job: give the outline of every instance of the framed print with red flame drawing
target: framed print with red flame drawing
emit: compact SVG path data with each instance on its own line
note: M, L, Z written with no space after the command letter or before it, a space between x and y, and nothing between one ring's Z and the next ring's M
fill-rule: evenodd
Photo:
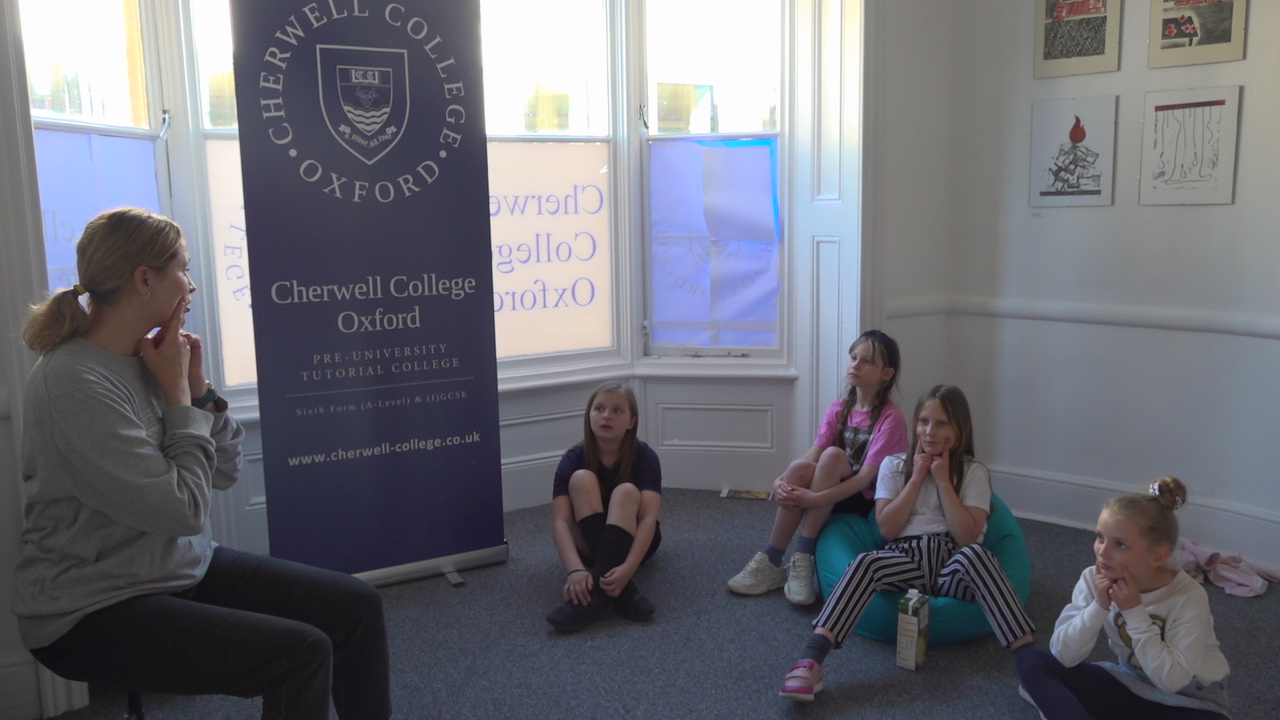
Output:
M1149 67L1154 68L1243 60L1248 0L1151 0L1150 19L1150 31L1148 43Z
M1119 47L1122 0L1038 0L1036 17L1034 77L1038 79L1092 73L1117 71L1119 67Z
M1115 95L1079 98L1044 100L1033 103L1031 142L1030 207L1109 206L1113 204L1113 190L1117 99Z

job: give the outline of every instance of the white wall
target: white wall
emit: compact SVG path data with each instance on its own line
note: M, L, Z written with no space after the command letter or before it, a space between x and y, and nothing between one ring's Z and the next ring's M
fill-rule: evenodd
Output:
M869 228L885 247L880 267L887 325L904 345L904 395L911 399L933 382L955 382L967 391L975 413L979 454L995 471L997 489L1020 515L1091 527L1103 499L1171 473L1191 487L1192 505L1180 513L1184 536L1273 566L1280 565L1280 497L1273 491L1280 471L1270 459L1280 387L1280 285L1273 277L1280 264L1280 210L1274 188L1280 145L1268 134L1280 105L1280 50L1267 33L1280 27L1280 6L1251 2L1245 61L1153 70L1146 67L1147 2L1125 4L1119 72L1039 80L1032 79L1034 3L970 0L961 12L938 13L935 2L873 2L869 28L869 169ZM1144 98L1147 91L1243 85L1234 204L1221 206L1140 206L1137 193ZM1109 207L1035 209L1028 207L1031 106L1036 100L1097 95L1119 96L1114 205Z

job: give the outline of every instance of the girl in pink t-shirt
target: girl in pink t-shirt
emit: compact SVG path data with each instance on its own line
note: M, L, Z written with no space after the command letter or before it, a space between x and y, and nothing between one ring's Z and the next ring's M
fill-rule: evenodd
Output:
M731 592L756 596L784 586L786 597L795 604L808 605L816 600L814 581L814 552L817 538L831 512L853 512L865 517L875 508L871 494L882 459L906 450L906 423L901 409L890 399L900 367L900 353L896 340L875 329L866 331L850 345L847 372L850 387L846 396L835 400L826 413L812 447L802 458L795 460L773 484L774 498L778 507L767 545L727 584ZM799 529L796 550L786 568L782 566L782 556Z

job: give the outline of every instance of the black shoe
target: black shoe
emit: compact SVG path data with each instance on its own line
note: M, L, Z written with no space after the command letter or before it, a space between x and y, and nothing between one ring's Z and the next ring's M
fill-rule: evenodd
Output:
M570 600L551 612L545 619L550 624L558 631L564 633L573 633L610 616L614 609L614 600L603 593L593 593L590 602L585 605L579 605Z
M618 615L628 620L639 622L646 621L652 618L655 612L655 606L637 590L630 586L614 601L614 606Z

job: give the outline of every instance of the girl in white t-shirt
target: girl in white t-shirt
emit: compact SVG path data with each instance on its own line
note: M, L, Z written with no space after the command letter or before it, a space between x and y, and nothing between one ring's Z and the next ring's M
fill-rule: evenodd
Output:
M831 513L856 513L865 517L875 508L871 490L883 459L906 448L906 432L904 414L891 398L901 363L898 344L885 333L875 329L864 332L850 345L847 372L849 387L847 395L834 401L826 413L812 447L803 457L792 462L783 474L773 482L774 498L778 506L768 542L728 584L730 591L745 595L759 595L783 586L786 597L795 604L808 605L817 600L814 579L814 554L817 538ZM782 557L798 530L797 547L788 566L783 567Z
M991 491L988 470L973 458L974 446L969 407L964 394L955 386L938 385L923 394L914 411L911 451L888 458L880 467L876 492L876 512L880 533L890 541L883 550L861 553L849 565L813 624L815 630L781 688L780 697L807 702L824 688L822 662L833 647L838 647L848 638L876 590L905 591L914 588L926 594L948 596L980 603L1001 644L1013 650L1033 641L1033 626L995 557L981 544L990 510Z
M1029 647L1016 654L1022 696L1040 707L1043 717L1056 719L1093 718L1099 719L1158 718L1165 720L1226 720L1228 707L1224 681L1230 670L1214 633L1213 620L1204 588L1183 571L1166 564L1177 543L1179 528L1173 511L1186 502L1187 490L1177 478L1167 477L1152 482L1147 493L1122 496L1105 505L1098 520L1094 548L1096 563L1084 569L1052 635L1051 652ZM1103 631L1120 664L1085 662Z

